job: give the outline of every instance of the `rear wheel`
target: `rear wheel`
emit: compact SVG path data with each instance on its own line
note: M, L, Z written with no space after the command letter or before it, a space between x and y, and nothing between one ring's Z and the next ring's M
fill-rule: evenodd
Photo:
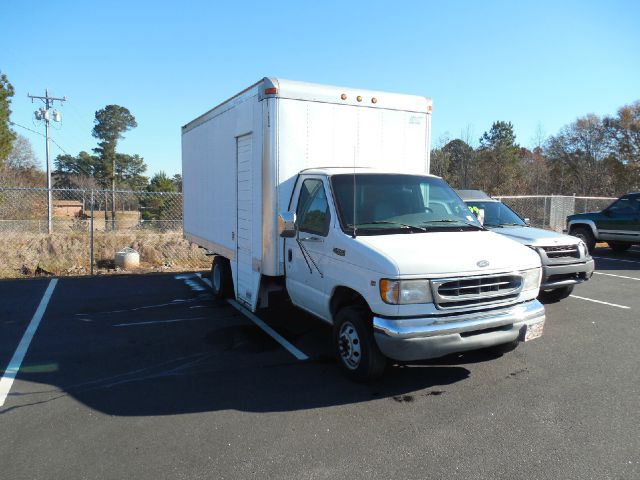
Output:
M335 318L333 338L338 360L346 375L354 381L364 382L378 378L383 374L388 360L379 349L374 337L371 322L371 314L363 307L348 306L338 312Z
M569 285L567 286L553 289L545 290L540 290L538 297L542 302L548 303L552 303L557 302L563 299L568 297L572 292L574 288L574 285Z
M586 245L589 253L592 253L596 243L594 235L588 227L579 226L571 229L570 234L571 235L581 239Z
M215 256L212 263L211 274L211 283L214 296L219 299L225 299L231 297L233 294L233 282L229 262L226 258L219 256Z
M609 247L615 252L620 253L627 251L631 246L631 244L623 243L618 243L608 242Z

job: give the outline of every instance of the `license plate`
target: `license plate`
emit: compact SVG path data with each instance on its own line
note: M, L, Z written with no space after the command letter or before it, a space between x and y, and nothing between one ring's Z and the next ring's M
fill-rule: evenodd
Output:
M544 327L544 320L536 323L528 325L526 331L524 341L528 341L533 340L542 336Z

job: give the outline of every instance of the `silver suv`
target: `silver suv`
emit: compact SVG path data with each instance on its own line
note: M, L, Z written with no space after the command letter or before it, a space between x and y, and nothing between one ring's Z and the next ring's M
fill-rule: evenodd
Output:
M528 221L524 220L503 203L492 198L482 191L478 190L456 190L461 199L479 216L485 227L499 234L504 235L537 251L540 256L543 269L543 276L539 299L549 302L558 301L570 295L575 285L589 280L593 274L594 266L594 261L589 254L587 247L583 241L575 237L537 228L530 227Z

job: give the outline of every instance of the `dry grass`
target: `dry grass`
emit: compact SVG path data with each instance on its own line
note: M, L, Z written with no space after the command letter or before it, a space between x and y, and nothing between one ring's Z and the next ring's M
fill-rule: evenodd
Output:
M14 232L0 233L0 277L11 278L22 277L50 273L56 275L81 275L90 273L90 238L87 232L70 232L49 234ZM116 252L126 247L132 248L140 253L140 267L136 272L176 270L200 270L210 267L210 260L200 248L184 239L181 233L133 232L94 232L94 272L99 273L115 272L113 261Z

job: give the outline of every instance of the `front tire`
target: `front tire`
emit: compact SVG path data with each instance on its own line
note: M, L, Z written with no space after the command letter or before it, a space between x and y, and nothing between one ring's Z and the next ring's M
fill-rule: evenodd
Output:
M631 244L621 243L617 243L609 242L608 244L611 249L615 252L618 253L622 253L628 250L631 246Z
M596 241L594 236L590 228L586 227L579 226L574 228L570 230L570 235L574 236L582 240L586 245L589 253L591 254L595 247Z
M335 317L333 339L338 361L347 377L358 382L366 382L381 377L386 368L387 360L378 347L374 337L371 321L371 315L364 307L349 306L340 310Z
M544 303L554 303L568 297L572 292L574 288L574 285L571 285L563 287L547 290L542 290L539 292L538 299Z
M211 274L211 281L213 293L216 298L221 300L229 298L233 296L233 281L229 262L226 258L219 256L215 256L212 263Z

